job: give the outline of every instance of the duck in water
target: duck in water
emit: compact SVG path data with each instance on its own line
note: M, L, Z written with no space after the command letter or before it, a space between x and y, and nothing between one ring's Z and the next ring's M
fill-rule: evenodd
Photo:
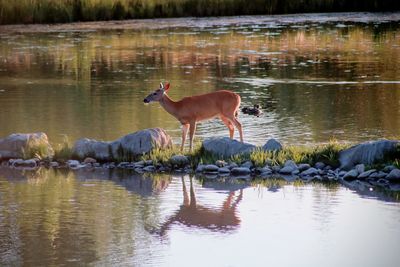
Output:
M259 117L262 113L262 112L259 105L257 104L252 107L246 107L242 108L242 112L245 114L251 115Z

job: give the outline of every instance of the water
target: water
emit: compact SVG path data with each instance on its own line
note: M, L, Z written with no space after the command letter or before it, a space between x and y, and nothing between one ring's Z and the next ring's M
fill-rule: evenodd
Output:
M289 183L283 180L268 180L261 184L230 179L214 181L203 180L185 175L161 175L145 177L129 172L103 170L70 172L59 170L20 171L2 168L0 174L0 265L48 266L53 265L142 266L285 266L399 266L400 256L397 252L400 244L400 204L392 197L375 191L358 192L347 189L337 184L315 184Z
M250 117L241 113L240 118L244 126L245 141L262 145L267 138L274 137L291 144L323 143L335 138L344 142L355 142L385 137L397 137L400 131L400 44L400 13L375 14L346 13L324 15L318 14L279 16L234 17L203 19L194 18L72 24L50 26L0 26L0 137L15 132L45 131L53 143L60 143L67 136L70 142L82 137L111 140L131 132L150 127L163 127L179 143L180 124L157 104L145 106L141 100L162 81L168 80L172 84L170 95L174 99L221 89L230 89L242 95L242 107L260 103L265 113L259 118ZM215 120L199 125L197 135L200 139L212 136L228 136L228 130L221 122Z
M230 89L242 95L243 106L260 104L265 112L259 119L240 114L246 141L262 145L268 137L274 137L291 144L323 143L332 138L345 142L355 142L377 138L398 136L400 131L400 13L376 14L351 13L346 14L240 17L200 19L194 18L52 25L0 26L0 137L16 132L45 131L53 143L60 143L67 136L70 142L82 137L110 140L143 128L164 127L177 143L180 135L179 124L158 105L142 105L143 98L162 81L168 80L172 84L170 95L174 99L221 89ZM232 179L213 181L182 175L152 175L148 177L119 170L76 171L54 170L22 171L0 167L0 265L42 266L47 265L156 266L399 266L400 228L400 207L398 193L381 191L354 183L349 189L338 184L308 184L271 179L261 183L240 181ZM198 138L228 135L228 130L216 120L200 124L197 133Z

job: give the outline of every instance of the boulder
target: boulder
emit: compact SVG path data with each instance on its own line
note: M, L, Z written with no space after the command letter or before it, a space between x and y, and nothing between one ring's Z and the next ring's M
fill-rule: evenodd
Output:
M361 164L370 165L379 160L383 159L386 154L396 152L400 143L399 141L387 140L380 140L378 141L374 141L362 143L349 148L344 150L339 153L339 161L342 169L348 170L357 164Z
M325 165L323 162L318 162L316 163L315 164L315 168L318 169L322 169L320 170L324 169Z
M281 143L275 139L270 139L263 145L262 149L266 151L279 151L283 148Z
M386 177L387 180L400 180L400 170L398 169L393 169Z
M248 154L257 148L254 145L237 141L238 140L231 139L227 137L221 137L219 138L212 138L204 140L202 144L203 148L208 152L218 156L225 157L225 158L240 154Z
M298 165L299 171L304 171L310 168L310 165L308 164L300 164Z
M0 140L0 160L8 159L13 158L30 158L34 157L45 158L52 158L54 155L54 151L52 147L49 143L47 135L44 133L40 132L38 133L34 133L22 134L20 133L12 134Z
M73 149L73 154L82 159L86 157L91 157L97 160L104 161L110 161L114 159L123 160L129 159L134 156L141 155L149 152L155 148L169 148L172 144L172 139L162 128L154 128L152 129L147 129L126 135L121 138L111 142L99 141L92 139L83 138L75 142Z
M356 170L351 170L345 174L343 178L343 179L348 180L354 179L358 177L359 174L358 173Z

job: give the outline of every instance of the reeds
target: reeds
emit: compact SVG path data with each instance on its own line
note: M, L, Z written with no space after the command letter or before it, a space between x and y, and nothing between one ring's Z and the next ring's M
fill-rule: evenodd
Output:
M362 1L346 0L254 0L250 1L242 0L20 0L16 1L0 0L0 24L37 23L60 23L82 21L118 20L140 18L169 17L202 16L220 16L293 13L316 12L379 11L394 11L400 9L400 1L396 0L366 0Z

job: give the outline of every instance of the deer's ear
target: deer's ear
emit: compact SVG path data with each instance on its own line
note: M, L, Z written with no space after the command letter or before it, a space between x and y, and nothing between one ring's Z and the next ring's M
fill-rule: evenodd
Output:
M160 89L163 89L164 87L163 83L161 81L160 83Z
M170 87L170 83L168 82L167 82L164 87L164 90L167 91L168 91Z

